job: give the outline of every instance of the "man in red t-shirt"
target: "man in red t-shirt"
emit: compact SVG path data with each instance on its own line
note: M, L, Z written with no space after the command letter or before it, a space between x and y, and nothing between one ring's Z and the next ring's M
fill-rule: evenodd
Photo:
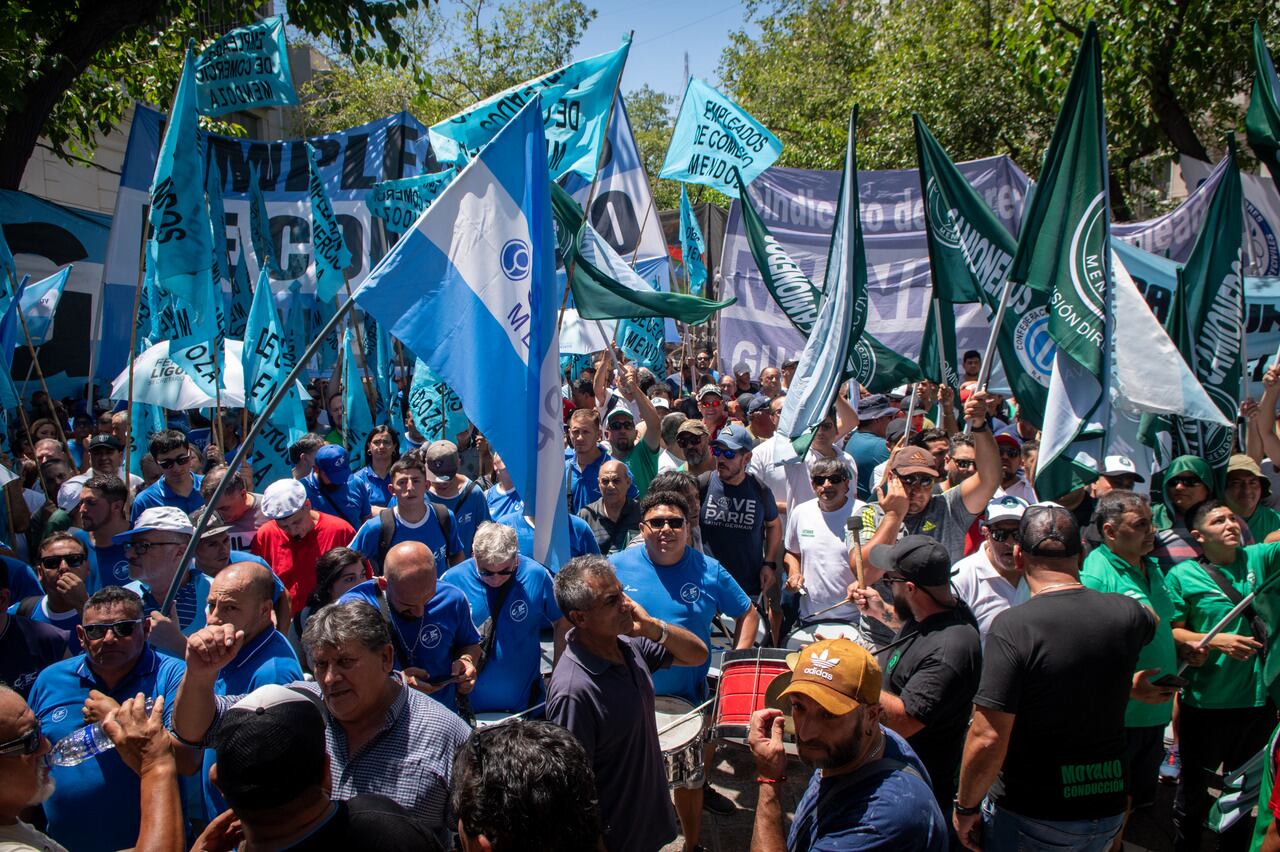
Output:
M316 583L316 563L319 557L334 547L349 545L355 534L354 530L345 520L312 510L302 484L294 479L273 482L264 492L261 503L262 512L270 520L259 529L252 542L251 551L266 561L291 594L294 617L303 608ZM366 579L373 576L367 561L364 568Z

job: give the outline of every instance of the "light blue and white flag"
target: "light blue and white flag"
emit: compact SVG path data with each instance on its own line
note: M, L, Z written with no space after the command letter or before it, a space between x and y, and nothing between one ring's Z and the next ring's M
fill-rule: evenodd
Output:
M52 275L25 288L21 302L21 309L26 318L27 328L33 345L38 346L45 344L52 332L55 315L69 275L73 267L68 265Z
M533 558L548 565L567 558L567 519L564 485L563 434L556 322L562 295L555 276L555 245L540 98L536 94L454 180L369 275L355 295L356 301L458 393L471 419L502 458L536 528Z
M215 117L242 110L268 106L298 105L298 101L288 59L284 20L281 16L272 16L242 27L232 30L215 41L200 54L194 66L200 113Z
M241 356L243 372L245 408L254 416L261 414L269 400L285 379L295 363L282 327L266 269L260 272L249 314ZM254 471L254 481L263 487L273 481L291 476L287 447L307 431L301 396L295 385L284 397L255 440L247 462Z
M368 195L366 203L372 215L383 221L388 232L399 234L410 228L436 197L456 175L456 168L450 167L442 171L406 178L375 183Z
M783 149L781 141L738 104L698 78L690 78L665 159L658 177L710 186L733 198L738 196L738 188L734 173L735 168L741 173L743 183L749 183L777 160Z
M374 425L373 418L363 380L363 374L356 356L357 348L353 328L347 327L343 340L343 371L342 394L344 412L342 422L343 439L347 450L348 461L351 468L356 469L365 463L364 454L365 442Z
M705 245L702 234L688 198L686 187L682 183L681 188L679 225L681 250L685 272L687 277L689 293L702 298L707 278L707 271L704 261Z
M465 430L469 423L461 401L449 385L433 373L424 361L420 359L416 361L408 398L411 415L415 426L426 441L445 440L455 441L459 433Z
M630 48L630 38L626 37L620 47L613 51L576 62L496 94L431 127L429 140L440 161L463 165L481 149L514 115L535 98L540 98L545 132L546 155L552 179L574 171L590 180L595 175L610 108Z
M213 305L206 302L207 291L196 278L201 274L207 275L213 252L211 227L206 203L202 148L198 134L193 51L189 43L182 73L161 144L150 192L149 220L156 245L156 278L178 303L188 306L200 321L212 311Z
M12 379L12 365L15 349L19 344L19 317L18 313L29 278L25 275L17 286L15 294L6 300L3 313L0 317L0 408L9 409L20 405L19 395Z
M315 148L308 143L309 185L308 191L310 200L312 245L315 268L316 299L322 303L331 302L345 283L345 270L352 262L352 256L325 189L317 161L318 154Z

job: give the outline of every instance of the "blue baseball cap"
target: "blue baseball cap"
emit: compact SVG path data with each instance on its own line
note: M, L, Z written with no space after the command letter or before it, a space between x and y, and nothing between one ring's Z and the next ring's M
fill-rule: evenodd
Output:
M346 451L343 447L327 443L316 452L314 464L333 485L345 485L351 475Z
M712 444L722 446L726 449L738 452L750 451L754 446L754 441L744 427L736 424L730 424L721 429Z

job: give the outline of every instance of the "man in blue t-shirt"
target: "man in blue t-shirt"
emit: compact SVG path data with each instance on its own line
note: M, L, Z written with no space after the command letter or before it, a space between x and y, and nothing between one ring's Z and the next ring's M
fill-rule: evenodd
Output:
M268 568L257 562L243 562L227 566L213 579L208 597L207 627L229 624L244 633L244 640L235 657L219 671L215 686L216 695L242 695L268 684L286 685L303 679L303 672L290 641L272 623L273 576ZM214 749L204 749L201 775L206 820L210 820L227 808L226 802L209 779L209 770L214 762Z
M390 546L409 541L420 542L429 548L437 565L443 569L461 562L465 557L456 520L452 512L442 506L438 509L426 501L427 477L425 465L413 455L399 460L391 467L391 482L396 504L393 508L384 510L361 525L350 545L369 559L376 573L382 573L382 561ZM395 527L388 540L383 526L389 523Z
M137 494L131 507L131 522L136 524L139 517L146 509L169 506L179 509L187 515L203 506L204 500L200 490L202 477L192 472L199 458L192 450L185 434L177 430L169 429L155 434L149 441L149 453L162 471L161 478Z
M148 697L165 696L165 726L171 725L171 708L185 668L182 660L159 654L148 644L149 624L138 596L114 585L98 591L85 603L82 623L77 629L86 653L57 662L39 675L28 700L50 742L55 742L89 722L103 720L112 702L119 703L142 692ZM72 766L55 766L50 769L56 790L43 806L48 820L47 833L69 850L115 850L135 846L141 814L138 778L113 749ZM110 701L89 701L91 690L102 694Z
M343 519L355 529L371 515L371 506L367 489L359 482L352 479L345 448L332 444L326 444L316 451L313 470L301 480L313 509Z
M508 473L499 455L495 452L492 457L496 482L487 492L486 499L491 518L495 522L513 528L517 533L520 553L526 557L533 559L534 530L525 514L525 504L516 491ZM574 514L568 514L570 558L586 555L599 555L599 546L588 523ZM554 574L560 569L558 563L549 562L545 567Z
M127 530L131 524L125 514L128 504L128 490L123 480L112 474L100 474L89 478L81 487L78 517L80 526L91 538L97 564L97 576L92 578L90 592L109 585L126 585L130 580L125 545L113 542L114 536Z
M36 565L44 595L16 601L9 609L10 614L26 616L34 621L49 624L68 633L68 651L72 654L80 653L82 649L75 627L81 623L81 611L88 597L87 587L91 577L87 546L79 539L66 532L54 532L40 542Z
M738 620L751 608L751 601L721 563L688 546L690 507L682 495L673 492L650 491L641 502L643 546L630 547L609 557L626 594L654 618L686 628L709 647L711 621L720 611ZM677 696L696 706L705 700L708 661L699 666L677 666L652 674L656 694ZM678 787L674 790L676 808L686 838L699 838L705 793L705 781L692 788ZM707 805L718 812L732 805L714 790ZM749 648L755 633L744 633L739 643ZM715 744L708 742L705 750L712 753Z
M476 662L480 657L480 637L473 623L467 597L456 586L438 584L434 558L426 545L417 541L407 541L391 547L386 556L384 575L359 584L343 595L339 602L362 600L379 609L391 623L396 669L403 672L405 683L427 694L456 713L456 695L471 693L477 676Z
M885 440L885 431L890 421L900 413L883 394L875 394L860 399L858 406L859 428L848 437L845 449L855 460L858 475L857 497L862 500L870 500L873 487L872 477L876 467L889 459L889 450Z
M479 624L483 664L470 698L471 708L474 713L504 711L515 714L539 702L542 694L540 634L545 627L554 627L556 652L562 647L567 625L554 601L553 576L544 567L519 553L517 535L510 527L486 521L477 531L474 542L474 557L447 571L440 582L462 590L469 601L472 619Z
M809 785L797 806L790 832L784 835L782 789L788 758L783 740L784 713L770 707L753 712L749 738L760 787L751 848L795 850L913 850L943 852L949 848L948 827L934 798L927 770L903 738L881 725L881 671L869 652L848 639L822 640L801 650L783 697L789 695L800 759L816 768Z
M570 448L565 450L565 466L568 477L569 505L570 514L574 515L583 508L601 498L598 480L600 467L612 457L600 446L601 430L596 409L578 409L570 416L569 425ZM634 500L639 493L633 482L627 496Z
M440 440L430 444L425 454L429 491L426 497L432 502L445 507L453 513L458 529L458 534L467 558L472 557L472 540L480 524L492 520L483 491L470 479L459 472L459 454L457 446L452 441Z

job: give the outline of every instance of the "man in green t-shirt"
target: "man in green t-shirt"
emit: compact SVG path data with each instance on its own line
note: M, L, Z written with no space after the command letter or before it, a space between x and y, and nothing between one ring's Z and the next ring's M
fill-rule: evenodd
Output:
M1187 671L1188 682L1180 703L1179 741L1183 769L1175 803L1176 850L1199 850L1203 822L1211 803L1207 787L1219 764L1230 773L1262 749L1276 721L1276 710L1270 703L1262 676L1263 662L1258 652L1264 648L1265 628L1251 607L1247 609L1208 642L1208 658ZM1190 536L1204 550L1202 559L1181 561L1170 569L1165 581L1174 605L1172 623L1174 640L1183 644L1197 644L1246 595L1259 587L1280 568L1280 543L1241 546L1242 527L1231 507L1221 501L1209 498L1185 513ZM1251 827L1245 819L1221 835L1221 848L1244 848Z
M1102 543L1087 555L1079 577L1084 585L1100 592L1124 594L1144 605L1158 617L1153 638L1139 652L1130 699L1125 712L1126 765L1129 799L1128 811L1151 804L1155 801L1159 766L1164 753L1163 734L1172 717L1174 687L1159 685L1160 678L1177 674L1178 656L1171 625L1175 608L1155 559L1149 555L1154 545L1155 534L1150 506L1144 498L1130 490L1111 490L1099 500L1095 517Z
M1270 481L1263 475L1257 462L1246 454L1233 454L1229 460L1224 491L1225 501L1239 517L1245 521L1255 543L1263 543L1269 534L1280 529L1280 513L1261 503L1271 492Z
M626 364L620 371L619 386L623 398L636 406L645 425L644 436L638 436L635 417L622 400L615 400L615 405L604 418L604 435L609 444L611 456L627 465L638 494L637 501L646 494L650 483L657 474L658 458L661 447L661 427L662 413L656 409L649 398L637 388L636 369Z

